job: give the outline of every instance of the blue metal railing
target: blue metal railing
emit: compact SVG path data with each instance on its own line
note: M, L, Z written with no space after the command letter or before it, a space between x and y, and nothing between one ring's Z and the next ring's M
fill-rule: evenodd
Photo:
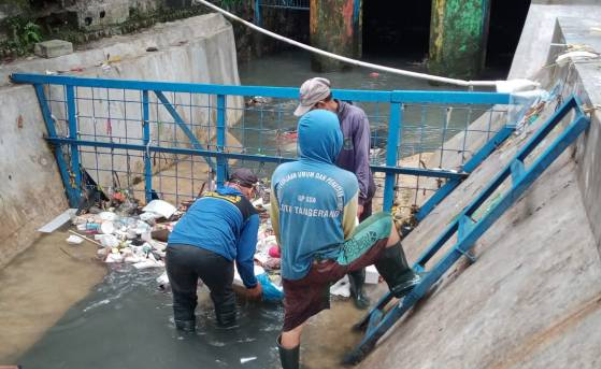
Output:
M466 256L473 263L476 258L471 254L471 250L480 237L503 215L538 178L589 126L590 120L585 114L577 97L571 97L540 127L509 161L474 197L470 202L436 239L423 251L413 266L414 271L426 272L421 280L409 294L389 309L385 309L394 297L389 293L385 294L354 328L366 331L363 339L345 359L347 364L355 364L363 360L373 349L381 337L387 332L412 308L417 304L440 279L462 256ZM495 193L501 194L498 201L490 201ZM480 214L485 203L490 203L489 207ZM506 180L510 182L508 188L502 187ZM562 125L568 119L570 123ZM447 242L452 243L446 248Z
M249 161L260 165L285 162L296 158L295 145L288 151L268 147L295 128L297 118L292 115L298 95L298 88L217 85L123 80L28 74L14 74L11 79L16 83L26 83L34 85L48 133L47 139L53 146L71 205L77 204L83 187L81 170L86 170L101 187L140 188L147 201L155 190L164 195L172 194L176 201L181 197L193 198L195 183L206 166L216 174L216 183L223 183L227 175L228 166L235 161ZM427 204L428 212L482 161L512 129L507 112L496 107L513 104L508 94L476 92L333 90L334 98L351 101L365 109L373 125L378 124L383 130L371 137L386 143L384 163L372 158L372 171L385 173L383 188L383 209L390 211L393 205L395 190L399 190L399 176L415 176L437 178L453 185L443 186L445 194L437 196ZM459 168L428 168L399 166L399 160L408 155L431 151L442 157L463 150L469 134L486 137L480 150L468 153ZM476 116L472 112L477 106L488 121L503 119L498 130L489 123L485 129L466 129ZM444 139L456 135L464 140L453 147L445 146ZM169 192L161 187L161 181L175 181L175 190ZM423 136L434 133L433 143L424 143ZM412 191L437 192L437 188L416 188ZM127 185L114 184L116 178L125 177ZM179 164L189 167L183 174ZM253 97L243 104L243 97ZM205 163L198 162L199 157L205 158ZM442 147L436 143L442 137ZM234 137L242 141L236 145ZM181 190L186 185L190 190Z
M261 26L262 17L261 14L261 8L287 9L291 10L310 11L310 0L255 0L255 17L254 21L256 25ZM357 0L357 4L359 3Z

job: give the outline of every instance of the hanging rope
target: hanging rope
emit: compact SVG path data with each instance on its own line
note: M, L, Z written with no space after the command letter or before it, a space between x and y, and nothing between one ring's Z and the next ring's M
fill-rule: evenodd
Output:
M241 23L250 28L281 41L308 51L313 53L327 57L356 66L364 67L389 73L419 79L435 82L467 87L486 86L497 86L498 82L508 82L502 81L469 81L458 79L444 77L422 73L393 68L349 58L325 51L296 41L264 29L253 24L205 0L195 0L196 2L204 5L218 12L231 19Z

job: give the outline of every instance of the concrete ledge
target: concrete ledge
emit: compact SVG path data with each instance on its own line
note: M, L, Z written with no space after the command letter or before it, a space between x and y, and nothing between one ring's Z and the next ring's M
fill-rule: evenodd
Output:
M576 62L570 67L576 72L568 75L568 82L572 87L573 91L581 97L591 111L591 124L586 136L579 140L577 160L578 179L590 225L596 240L598 249L601 254L601 122L601 60L580 61ZM601 55L601 32L591 31L591 27L596 27L600 25L599 19L564 17L559 17L558 22L557 43L563 43L587 45Z
M70 54L73 52L73 46L71 42L59 40L51 40L35 44L34 52L37 56L45 58L53 58Z
M583 19L601 19L601 6L597 5L574 5L577 1L562 1L565 2L573 3L569 5L554 5L563 2L561 1L553 1L551 5L543 4L532 4L529 11L508 77L509 79L522 78L530 78L536 75L549 61L549 54L558 48L552 45L555 34L555 25L558 17L567 17L571 16ZM581 2L587 4L599 4L594 0Z

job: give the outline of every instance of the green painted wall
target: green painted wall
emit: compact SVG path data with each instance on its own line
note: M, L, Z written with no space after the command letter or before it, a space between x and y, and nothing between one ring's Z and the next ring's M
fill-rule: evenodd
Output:
M311 0L310 31L310 41L312 46L340 55L355 58L361 58L361 0ZM329 71L342 69L348 65L334 60L316 55L312 56L312 67L314 71L319 72Z
M432 0L432 11L430 39L430 54L428 66L430 73L457 78L463 78L468 79L477 77L484 64L486 49L486 42L488 31L488 22L490 10L490 0Z

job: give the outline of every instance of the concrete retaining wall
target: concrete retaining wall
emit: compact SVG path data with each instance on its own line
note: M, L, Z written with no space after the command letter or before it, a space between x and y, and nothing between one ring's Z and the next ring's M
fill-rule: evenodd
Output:
M159 25L147 31L127 37L116 37L90 45L89 50L53 59L33 59L2 66L0 70L0 120L2 127L0 150L0 172L3 176L0 188L0 268L33 242L37 236L35 230L66 209L64 190L53 155L42 138L45 128L40 112L37 99L31 86L14 86L9 83L10 74L16 72L40 73L82 69L76 75L111 78L239 85L234 37L231 25L221 15L209 14L169 24ZM184 121L193 121L197 124L206 124L214 113L215 104L213 100L211 109L194 111L191 115L186 109L178 109ZM239 119L243 105L243 98L228 98L228 123L233 124ZM114 116L113 135L122 135L126 125L117 118L124 115L123 107L112 106ZM91 115L92 104L80 100L79 115ZM141 137L141 126L129 125L128 135ZM173 120L166 116L166 112L152 112L151 119ZM122 170L127 166L125 158L121 156L115 163L115 169ZM106 106L96 104L96 116L106 115ZM212 97L203 96L197 98L195 103L207 105ZM81 125L80 133L90 133L93 129L92 124ZM53 112L59 119L64 119L64 111L57 107ZM130 119L139 118L139 111L127 111ZM101 68L101 64L108 59L112 60L109 69ZM114 91L114 98L123 99L122 92ZM83 157L84 165L89 164L93 157ZM148 46L155 46L159 51L147 52ZM82 90L79 97L84 97L91 92ZM138 168L142 165L135 161L129 164ZM185 141L181 133L177 133L176 138ZM61 95L54 91L54 97ZM197 132L201 137L204 132Z
M549 88L557 84L564 99L575 93L593 110L590 129L550 167L512 208L504 214L478 242L474 250L477 260L473 265L462 260L449 271L428 297L423 301L381 342L377 348L359 367L372 369L408 367L419 368L484 368L488 369L531 368L600 368L601 336L595 332L601 323L601 260L599 251L601 220L601 130L599 117L601 76L601 62L584 60L562 68L539 68L553 61L561 48L551 47L550 43L588 44L600 53L599 37L591 33L590 26L598 23L601 6L558 5L569 1L552 1L553 5L533 4L513 65L511 78L535 77ZM447 227L449 223L511 158L542 122L553 113L558 102L549 103L537 121L518 136L513 136L489 158L454 192L403 241L408 257L412 261Z

